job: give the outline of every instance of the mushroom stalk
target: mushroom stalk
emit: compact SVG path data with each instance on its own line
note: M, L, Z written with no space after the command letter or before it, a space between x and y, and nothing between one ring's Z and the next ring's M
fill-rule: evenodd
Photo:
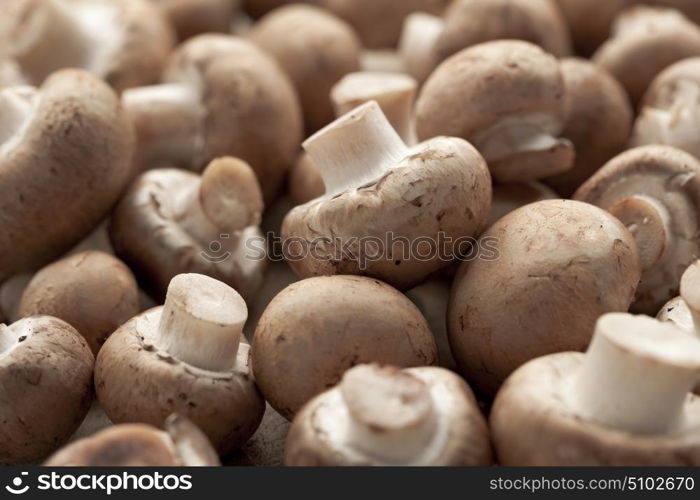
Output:
M22 87L18 88L10 88L0 91L0 117L3 117L0 121L0 147L13 136L17 133L31 113L32 102L32 98L35 92L33 88L29 87Z
M156 343L159 348L180 361L202 369L217 372L230 370L234 367L244 324L247 318L247 308L243 299L235 290L216 280L202 275L193 274L177 275L170 283L156 333Z
M437 43L445 28L445 21L440 17L420 12L416 12L410 15L405 21L399 44L399 52L405 68L408 73L419 81L424 81L438 64L436 49Z
M700 341L671 326L647 317L622 314L607 314L598 321L593 340L587 352L580 373L575 377L572 395L573 407L579 414L608 426L637 434L663 434L671 432L683 424L683 408L691 390L700 377Z
M326 196L331 197L347 190L360 187L381 177L386 171L395 166L406 156L409 150L405 144L384 115L376 101L370 101L348 113L315 134L304 142L303 146L314 162L318 166L326 188Z

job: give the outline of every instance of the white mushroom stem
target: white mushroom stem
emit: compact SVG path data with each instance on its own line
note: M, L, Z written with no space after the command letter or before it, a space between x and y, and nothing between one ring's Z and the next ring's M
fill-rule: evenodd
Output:
M203 130L204 110L200 100L199 90L194 86L183 84L162 84L126 90L122 96L122 103L129 114L135 127L138 140L137 162L140 168L171 167L193 168L203 143Z
M428 447L437 428L437 418L429 387L421 380L396 368L373 365L361 365L346 372L339 387L343 399L348 409L349 421L347 439L350 445L363 452L387 462L399 464L412 461Z
M436 45L445 28L445 23L441 17L420 12L409 15L405 20L399 44L399 51L405 70L420 82L425 81L439 63L436 51Z
M0 90L0 146L2 146L18 133L27 121L31 113L33 101L37 91L31 87L13 87Z
M672 432L683 424L683 411L691 389L700 379L700 340L688 335L669 323L662 323L652 318L612 312L601 317L596 325L594 337L570 393L572 406L579 415L610 427L637 434L663 434Z
M680 288L681 297L685 303L692 319L693 328L691 333L700 338L700 261L696 261L685 271L681 279Z
M0 356L7 351L16 343L17 339L13 334L11 330L7 325L0 323Z
M386 171L395 166L408 154L408 148L386 118L376 101L370 101L338 119L315 134L304 142L303 146L319 169L326 188L326 196L333 196L348 190L360 187L382 177Z
M362 71L375 72L405 73L403 62L400 55L396 50L390 49L379 49L369 50L367 49L362 51L360 58L360 66Z
M416 141L412 121L412 113L417 86L416 80L409 76L396 73L372 72L355 72L347 75L334 86L331 92L331 98L337 116L341 116L351 111L358 106L373 100L377 102L383 113L405 143L413 145Z
M227 371L235 366L238 349L243 329L248 313L245 301L234 289L212 278L196 274L177 275L170 283L157 329L156 345L175 359L202 369L216 372Z
M645 195L635 195L620 201L608 209L610 213L619 219L629 230L636 240L640 253L640 263L644 271L651 269L661 260L666 250L671 245L671 219L667 209L659 200Z

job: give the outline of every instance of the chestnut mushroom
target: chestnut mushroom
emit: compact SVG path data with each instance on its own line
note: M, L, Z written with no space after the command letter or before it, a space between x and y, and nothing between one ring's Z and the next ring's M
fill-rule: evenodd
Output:
M262 418L265 406L249 368L249 346L243 339L242 330L248 315L245 302L235 290L211 278L196 274L181 274L172 279L164 305L137 316L118 329L107 341L98 354L95 369L95 387L101 406L114 423L138 422L158 426L174 411L194 422L208 437L221 456L238 448L254 433Z
M50 76L40 89L29 87L12 87L0 89L0 239L0 283L12 275L36 269L64 253L90 232L104 217L122 193L132 175L130 164L133 148L133 131L112 89L92 75L79 70L63 70Z
M586 354L570 352L554 354L536 359L517 370L504 385L493 405L490 422L499 463L505 466L700 466L700 398L689 393L700 375L700 340L687 335L671 325L648 317L614 313L602 316L597 322L592 342Z
M246 163L234 158L224 157L212 161L201 176L192 172L175 169L155 169L142 174L133 184L114 210L109 230L112 243L116 253L135 273L145 290L159 302L164 298L171 280L178 274L187 273L205 274L231 285L247 299L252 298L260 287L267 264L264 239L259 228L263 206L262 194L254 173Z
M251 39L264 50L275 58L290 78L295 87L301 102L307 134L311 134L332 121L334 117L332 105L329 96L331 89L344 75L359 70L361 45L353 29L345 22L323 9L309 5L294 4L273 10L259 21L252 30Z
M617 15L630 4L630 0L555 0L568 25L572 40L577 52L583 56L589 57L608 37ZM646 0L645 4L651 1Z
M258 177L267 200L272 199L297 154L302 132L302 119L297 97L289 80L273 59L252 43L234 36L209 34L195 37L182 44L171 56L161 84L133 89L124 92L122 100L135 125L138 141L135 163L139 170L162 167L177 167L199 171L215 158L228 155L239 157L250 164Z
M458 376L449 370L433 367L424 367L405 369L372 364L356 366L347 371L337 386L317 396L304 406L294 420L286 444L286 465L297 466L488 466L493 462L488 426L468 385Z
M43 458L67 441L81 423L88 411L93 397L92 382L94 358L87 343L75 329L60 319L44 316L37 316L20 320L9 326L0 323L0 423L0 464L11 465L31 463Z
M174 413L165 421L164 430L142 424L122 424L105 429L92 436L78 440L59 450L46 460L43 465L49 467L73 466L88 467L164 467L221 466L219 458L204 434L193 423Z
M404 367L414 367L434 364L437 359L437 350L434 338L424 317L409 299L388 285L369 278L352 276L333 276L307 279L290 285L277 295L268 305L259 321L253 338L252 357L253 370L259 387L269 404L282 415L290 419L313 397L339 382L344 372L357 364L374 362Z
M174 27L178 38L184 40L200 34L213 32L228 33L238 9L239 0L150 0L157 5L170 21Z
M482 235L482 241L490 241L489 254L483 251L479 258L463 263L454 281L448 309L448 331L451 348L459 368L471 386L486 396L492 396L504 380L518 367L533 358L556 352L584 350L589 343L595 321L605 312L628 311L641 275L638 250L633 237L619 221L607 212L592 205L570 200L546 200L525 206L503 217Z
M39 86L53 71L69 67L84 69L103 79L118 91L131 87L150 84L158 80L174 42L171 26L159 10L147 0L6 0L3 4L3 14L0 18L0 55L14 59L30 82Z
M566 118L566 95L563 77L558 60L530 42L506 40L475 45L456 54L444 61L432 74L423 87L416 104L416 126L419 141L442 135L464 138L473 144L484 157L495 180L499 182L524 182L550 176L567 171L573 166L574 148L570 141L561 137Z
M361 274L377 278L401 289L409 289L459 256L459 239L478 235L487 219L491 200L491 184L487 166L477 151L463 139L440 137L408 148L391 126L375 101L370 101L342 117L307 140L304 147L320 170L327 191L324 196L292 209L285 218L282 229L283 240L290 243L288 259L293 269L302 277L338 274Z
M138 286L133 275L127 266L117 258L100 251L86 251L66 257L47 266L36 273L22 295L19 307L19 315L23 317L45 315L56 317L65 321L75 328L86 340L95 356L108 336L120 326L139 312Z
M605 69L622 84L634 104L638 103L655 77L668 66L680 60L700 55L700 27L689 20L678 10L641 6L636 6L625 10L616 19L612 35L594 54L593 61Z
M564 197L571 197L578 187L609 160L625 149L630 136L634 114L628 97L623 87L608 73L600 67L582 59L567 58L560 61L560 66L564 79L568 104L567 116L561 135L573 143L576 153L573 168L565 172L542 180Z
M615 157L580 187L574 195L575 199L591 203L607 210L620 220L633 234L640 252L642 277L632 309L636 312L654 315L665 302L677 295L679 281L683 272L700 254L700 243L697 239L700 220L700 162L692 155L668 146L652 145L631 149Z

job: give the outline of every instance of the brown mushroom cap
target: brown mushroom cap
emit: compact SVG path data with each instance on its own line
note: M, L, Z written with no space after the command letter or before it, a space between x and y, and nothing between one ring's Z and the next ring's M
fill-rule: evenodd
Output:
M611 73L625 88L633 103L639 102L647 88L656 76L668 66L680 60L700 55L700 27L690 21L677 10L637 6L622 12L616 21L613 36L600 47L593 56L593 61Z
M11 275L35 268L66 252L98 224L117 200L131 177L130 163L133 145L133 132L115 94L107 85L85 72L74 70L67 70L52 74L38 91L23 86L0 90L0 113L3 117L0 127L0 199L3 205L0 215L0 282Z
M273 299L264 312L255 331L252 353L253 368L257 382L266 399L276 410L289 419L311 398L337 383L347 369L360 363L374 362L406 367L429 365L437 361L437 350L434 339L425 319L409 299L388 285L372 279L352 276L332 276L307 279L288 286Z
M0 23L0 53L17 60L26 76L35 84L41 84L52 72L67 67L84 69L103 79L117 90L153 83L158 80L174 41L169 23L151 2L144 0L9 0Z
M474 144L488 162L492 175L500 182L522 182L562 172L571 168L574 154L570 142L559 138L566 116L566 105L564 81L557 59L529 42L507 40L483 43L464 50L447 59L433 73L423 87L416 106L416 123L418 139L422 140L441 135L464 138Z
M640 278L639 255L633 237L619 221L606 212L591 205L567 200L548 200L525 206L505 216L482 235L482 241L490 241L497 258L484 257L462 264L454 281L448 312L448 330L451 347L460 370L474 388L487 395L493 395L506 377L518 367L533 358L555 352L585 349L590 340L594 323L601 314L612 311L627 311Z
M205 433L220 454L224 455L238 448L254 433L262 418L265 406L251 373L249 365L250 346L244 342L237 343L247 314L245 304L235 291L222 283L201 275L177 275L170 286L165 306L153 309L135 317L110 336L98 354L95 369L95 387L100 403L111 420L116 423L139 422L159 426L172 413L177 413L191 420Z
M424 367L401 370L393 367L374 365L360 365L347 371L339 385L312 399L296 416L287 439L286 450L286 465L299 466L362 466L395 465L457 466L491 465L492 461L488 427L471 391L465 382L452 372L441 368Z
M696 237L700 216L700 164L696 158L680 150L667 146L652 145L635 148L616 156L581 186L575 194L575 199L588 202L610 211L627 225L635 236L642 260L643 275L632 310L654 315L664 303L677 294L679 281L683 272L700 254L700 250Z
M178 274L191 272L211 276L232 286L247 298L252 298L260 286L267 263L262 235L258 227L250 226L238 234L227 233L225 229L217 227L204 213L201 202L202 188L202 178L195 173L174 169L155 169L142 174L132 185L115 209L110 223L110 237L116 253L134 272L145 290L160 302L163 298L171 279ZM227 203L227 207L233 210L232 219L244 220L246 217L239 213L237 204ZM259 240L260 252L251 252L246 246L246 242Z
M105 429L89 437L81 439L61 449L48 458L43 465L50 467L70 466L111 467L137 466L144 467L195 466L201 465L210 466L220 466L219 458L204 435L194 424L177 415L171 415L166 422L166 432L145 424L122 424Z
M307 134L311 134L334 119L333 109L329 96L332 86L345 75L359 69L361 45L353 29L345 22L324 10L313 6L297 4L278 8L264 17L255 25L251 37L254 42L274 57L289 76L295 86L301 102Z
M631 0L555 0L566 20L577 52L585 56L592 54L608 37L615 18L629 4Z
M174 26L179 39L184 40L203 33L217 32L224 33L229 32L237 8L238 0L152 0L166 15Z
M288 186L291 198L296 205L302 205L312 200L322 196L325 192L325 187L323 179L318 168L314 163L310 156L305 152L301 152L290 172L288 180Z
M33 462L44 457L66 442L80 424L87 413L93 396L92 381L94 358L86 342L75 329L61 320L46 316L38 316L21 320L8 327L0 324L0 431L0 464L10 464L14 465Z
M101 346L109 335L120 326L139 312L138 289L134 276L126 265L111 255L98 251L86 251L62 259L53 263L36 273L23 293L19 308L19 316L49 315L64 320L76 329L87 341L93 353L97 354Z

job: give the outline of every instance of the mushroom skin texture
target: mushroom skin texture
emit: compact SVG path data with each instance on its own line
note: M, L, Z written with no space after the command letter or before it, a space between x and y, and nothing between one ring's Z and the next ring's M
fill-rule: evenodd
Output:
M700 341L684 334L673 327L650 318L617 313L604 315L598 322L593 341L586 354L570 352L549 355L531 361L516 371L502 387L491 410L490 424L499 464L505 466L697 466L700 462L700 436L697 431L700 421L700 398L689 393L700 367Z
M594 323L602 313L616 311L626 311L632 301L640 276L639 254L633 237L621 223L607 212L589 204L567 200L547 200L528 205L512 212L501 219L482 235L482 241L493 241L495 257L485 257L462 263L453 283L448 310L448 332L451 348L459 369L473 388L486 396L493 396L501 384L514 370L531 359L555 352L584 350L590 341Z
M484 466L492 465L492 453L488 427L471 390L461 378L449 370L433 367L421 367L402 370L394 367L374 365L359 365L347 371L338 385L311 400L295 418L287 438L285 464L289 466Z
M132 175L130 164L134 142L133 131L116 95L106 84L89 74L78 70L65 70L52 74L39 90L29 87L13 87L0 90L0 174L0 198L2 205L0 212L0 281L21 272L35 269L66 252L86 235L103 219L122 193Z
M576 156L573 168L561 174L543 180L564 197L571 197L576 189L611 158L624 150L630 137L634 115L629 99L623 87L608 73L598 66L582 59L566 58L559 62L564 78L568 103L568 111L562 135L573 143L576 152Z
M352 27L345 22L325 10L310 5L294 4L276 9L262 18L253 28L251 39L259 46L274 57L290 78L298 93L303 111L306 132L310 135L334 119L333 109L329 96L331 89L344 75L359 70L360 64L361 45Z
M47 266L36 273L22 295L19 307L19 313L21 317L44 315L56 317L70 324L86 339L94 355L112 332L139 312L139 300L137 283L129 268L117 258L100 251L86 251L66 257Z
M116 253L134 272L143 288L158 301L163 301L171 279L180 273L195 273L207 275L230 285L248 299L253 298L262 283L267 264L264 239L258 224L260 215L247 210L245 200L238 196L230 196L228 204L210 216L205 210L208 203L216 203L217 195L204 189L212 182L225 189L226 175L222 178L212 169L220 161L237 161L233 159L214 160L202 175L180 169L156 169L148 171L137 178L114 210L109 227L110 238ZM244 220L243 227L235 228L223 227L217 217L227 220ZM247 191L257 191L261 202L262 195L256 181ZM257 254L247 247L248 243L259 246ZM247 221L241 216L246 214L253 219ZM227 189L226 197L236 192Z
M682 60L668 67L655 78L647 91L641 104L641 111L635 123L633 135L630 142L633 147L648 144L665 144L678 148L700 157L700 142L696 133L700 120L700 106L697 101L700 90L700 56Z
M573 198L593 204L609 211L624 223L634 236L640 251L642 277L632 308L634 312L654 315L665 302L677 295L679 282L683 272L700 254L699 242L695 239L699 229L700 209L700 163L694 156L669 146L651 145L632 149L622 153L611 160L578 189Z
M410 289L459 256L459 239L479 234L485 223L491 203L491 184L486 162L470 144L459 138L438 137L409 149L391 126L375 101L370 101L340 118L304 143L305 148L321 171L326 188L325 196L293 209L285 217L282 228L282 239L290 243L288 261L298 275L304 277L344 274L358 274L377 278L403 290Z
M165 431L152 426L141 424L122 424L110 427L95 434L72 443L59 450L47 459L42 466L53 467L78 466L85 467L161 467L221 466L219 458L204 434L193 423L173 413L165 422Z
M423 87L416 105L416 124L418 139L422 141L441 135L464 138L474 145L485 158L495 180L501 183L530 181L564 172L572 168L575 154L572 144L561 136L566 118L566 95L564 81L557 59L533 44L521 41L503 40L475 45L456 54L444 61L432 74Z
M253 338L252 363L257 383L270 405L282 415L290 420L310 399L338 383L346 370L360 363L379 363L405 367L432 365L437 362L437 347L427 322L415 305L405 296L388 285L369 278L352 276L332 276L307 279L288 286L270 302L259 321Z
M228 33L238 8L238 0L150 0L157 5L170 21L174 27L179 40L184 40L200 34L213 32L222 33Z
M171 26L159 10L148 0L8 0L3 8L3 16L0 20L0 54L16 60L25 75L32 84L39 85L53 72L67 67L84 69L104 80L118 91L132 87L154 83L158 80L174 42Z
M131 89L123 94L122 100L135 125L138 141L135 163L139 170L176 167L200 172L213 159L227 155L241 158L252 166L261 184L266 200L272 200L297 154L302 135L302 118L297 96L291 83L274 59L251 42L234 36L206 34L192 38L180 45L172 54L160 85Z
M239 448L255 432L263 416L265 404L252 376L249 359L250 346L243 340L242 329L248 314L245 303L235 290L209 277L195 274L182 274L172 280L164 306L152 309L128 321L108 339L98 354L95 369L95 387L101 406L115 424L136 422L159 426L173 412L189 419L203 431L221 456Z
M657 8L645 6L636 6L623 11L616 20L612 35L593 55L593 62L605 69L621 83L626 90L632 102L636 105L642 98L648 87L656 76L667 67L676 62L686 58L700 56L700 27L689 20L680 12L672 9Z
M80 425L88 411L93 397L92 381L94 358L86 342L75 329L60 319L44 316L37 316L20 320L9 326L0 323L0 430L0 464L11 465L31 463L43 458L67 441Z

